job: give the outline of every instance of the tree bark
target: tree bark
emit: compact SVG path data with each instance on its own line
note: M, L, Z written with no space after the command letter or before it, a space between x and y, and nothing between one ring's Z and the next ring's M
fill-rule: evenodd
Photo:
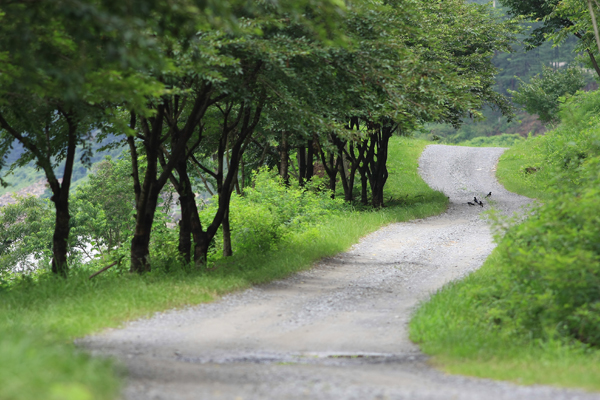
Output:
M223 241L223 257L229 257L233 255L232 245L231 240L231 233L229 215L230 214L229 205L228 205L226 210L224 214L222 225Z
M279 167L280 174L285 184L289 186L289 154L288 135L286 131L281 131L281 142L279 147L280 159L280 169Z
M593 27L595 40L598 48L600 52L600 36L594 10L593 9L592 0L587 0L588 8L590 15Z
M368 180L367 173L364 168L359 168L359 172L361 176L361 202L364 206L368 205Z
M306 157L306 147L302 146L297 146L298 172L298 182L300 186L304 186L306 179L307 174Z
M179 162L176 169L179 176L179 185L174 185L179 195L179 199L181 212L181 218L179 222L179 237L178 250L180 255L187 264L191 261L191 248L192 244L191 240L192 228L192 211L191 202L195 203L194 194L192 191L189 179L186 179L187 175L187 162L184 160ZM176 180L173 178L172 182Z
M377 152L375 157L371 159L371 188L372 196L371 203L374 208L380 208L384 206L384 198L383 189L388 177L387 162L388 154L389 140L396 128L392 124L391 122L387 122L377 129L371 140L376 140L376 146Z
M136 218L136 224L134 234L131 243L131 261L130 272L141 273L150 271L151 267L149 261L149 246L152 227L154 219L160 191L153 190L145 199L143 204L138 207Z
M314 137L307 141L307 145L306 168L306 181L307 181L311 180L314 174L314 163L315 145L315 141Z
M598 76L600 77L600 68L595 57L592 52L588 49L586 49L590 58L592 65Z
M68 252L68 239L70 230L69 197L70 187L77 143L76 142L76 135L77 125L69 116L65 114L69 126L68 133L67 156L65 160L65 166L62 183L59 183L52 173L53 182L49 182L53 192L51 200L54 202L56 214L55 219L55 228L53 236L53 247L52 272L63 277L67 277L69 271L67 258Z
M217 211L210 225L203 232L199 219L193 221L193 226L192 230L195 244L194 253L195 262L198 267L206 262L209 245L215 236L219 227L223 225L226 218L228 223L229 206L234 184L243 155L251 138L253 132L259 120L266 97L262 93L260 99L254 110L242 101L238 110L238 116L233 122L229 123L229 116L235 104L231 103L222 110L224 121L216 155L218 164L216 173L202 165L192 156L192 160L205 172L215 178L217 185ZM228 146L230 153L229 166L226 175L224 169L224 155ZM223 232L230 232L226 225ZM224 242L231 242L224 235ZM229 248L229 253L232 253L230 243ZM227 256L226 248L223 253ZM227 146L230 141L233 145ZM198 216L196 211L194 218ZM232 133L236 130L237 134Z
M336 158L334 152L326 152L315 137L315 144L319 153L323 167L325 171L329 178L329 189L332 191L331 196L332 199L335 198L336 183L338 170L338 166L337 161L339 161L339 157L336 162Z

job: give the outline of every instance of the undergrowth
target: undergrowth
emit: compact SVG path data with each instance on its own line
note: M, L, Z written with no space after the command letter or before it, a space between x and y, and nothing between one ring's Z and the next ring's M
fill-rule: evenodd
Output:
M497 247L482 268L462 281L446 286L419 309L410 324L411 339L421 344L424 351L435 356L434 361L450 372L510 380L526 384L538 383L600 390L600 244L600 116L600 92L580 93L562 106L560 115L562 123L544 136L529 139L508 150L499 163L498 174L507 188L542 200L523 223L513 224L501 219L498 223Z
M222 294L288 276L292 273L308 268L317 260L346 250L361 237L389 223L434 215L445 210L448 201L443 194L431 190L417 173L418 159L427 142L395 137L390 143L389 168L390 174L386 188L386 199L391 199L389 206L380 210L359 211L335 202L320 206L313 204L309 207L314 211L297 220L289 214L284 219L276 206L269 209L273 214L262 241L245 240L244 229L255 228L249 220L241 222L232 210L232 228L239 236L234 244L234 256L221 259L215 256L212 270L191 271L173 258L168 259L170 253L161 251L161 242L155 243L154 255L157 268L142 276L132 275L119 268L115 268L90 280L88 276L96 266L92 265L75 268L67 281L43 272L0 283L0 366L0 399L22 399L43 398L77 400L114 398L119 389L120 376L117 369L108 362L91 358L79 352L72 343L73 339L119 325L128 320L150 316L156 312L215 300ZM302 201L289 199L289 203L301 207ZM300 225L303 229L292 229L294 224ZM169 241L170 233L162 236Z

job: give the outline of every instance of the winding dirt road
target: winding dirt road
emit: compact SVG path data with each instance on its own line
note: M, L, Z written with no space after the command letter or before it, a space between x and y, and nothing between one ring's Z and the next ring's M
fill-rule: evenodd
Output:
M312 269L283 280L228 296L215 303L159 314L150 319L131 322L125 328L82 339L80 343L95 353L115 355L125 363L130 373L124 395L129 399L442 399L600 399L600 395L538 386L524 387L502 382L446 375L428 366L427 359L408 338L407 326L411 313L419 302L451 280L457 279L478 268L494 247L488 225L479 215L486 207L467 206L466 202L491 192L495 206L507 214L518 210L530 200L505 191L494 179L495 165L503 150L496 148L474 148L433 145L427 148L420 160L421 174L430 186L443 191L450 199L449 211L437 217L390 225L364 238L348 252L323 260Z

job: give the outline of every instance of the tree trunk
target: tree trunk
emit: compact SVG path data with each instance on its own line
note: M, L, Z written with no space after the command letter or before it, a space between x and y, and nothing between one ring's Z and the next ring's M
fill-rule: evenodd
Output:
M179 240L178 249L179 253L185 262L188 263L191 261L191 211L189 205L189 199L182 196L179 197L181 212L181 219L179 222Z
M131 259L130 272L141 273L150 271L151 267L149 261L149 246L152 227L156 209L158 202L159 191L154 190L144 203L142 207L139 207L137 212L141 214L136 219L136 225L133 237L131 243Z
M586 49L590 58L592 65L598 76L600 77L600 67L599 67L596 59L592 52L588 49Z
M289 153L287 133L288 132L282 131L281 136L281 142L279 147L280 159L280 166L279 170L280 172L280 176L282 177L285 184L289 186Z
M308 139L307 145L306 168L306 181L307 181L311 180L314 174L314 165L315 143L315 139L313 138L309 140Z
M359 168L359 172L361 176L361 202L364 206L368 205L368 182L367 171L363 168Z
M68 198L59 195L59 199L54 200L56 213L55 220L55 227L53 237L53 249L52 272L63 277L68 277L68 265L67 261L68 247L68 238L70 229L69 224L70 218L68 206Z
M298 168L298 181L300 186L304 186L305 183L307 178L306 179L307 174L306 159L306 148L303 146L298 146L297 150Z
M69 198L71 181L76 149L76 132L78 127L77 123L72 120L70 113L63 113L68 124L68 136L67 153L62 181L61 184L56 178L52 171L46 171L50 186L53 192L52 201L54 202L56 214L55 219L55 228L53 236L53 247L52 272L66 278L69 270L67 261L68 249L68 240L70 229Z
M374 136L373 140L377 140L376 146L377 150L376 159L372 159L371 176L371 184L372 196L371 203L374 208L380 208L384 206L384 198L383 189L387 180L388 176L387 164L389 141L395 129L392 125L383 125Z
M230 214L229 205L225 212L222 223L223 243L223 257L229 257L233 255L231 240L231 235L229 215Z
M350 202L353 200L352 188L347 175L343 160L343 154L338 154L338 160L337 164L338 170L340 174L342 185L344 192L344 197L345 201Z
M203 231L200 224L199 218L193 220L192 230L195 243L194 259L198 267L206 262L209 246L220 226L229 224L229 206L235 180L237 176L242 157L260 117L266 96L263 94L254 110L242 102L238 111L238 116L232 125L225 123L219 141L217 152L217 172L212 171L198 163L199 167L207 173L214 177L217 183L218 205L217 211L210 225ZM226 256L231 255L231 244L225 232L230 232L230 228L227 226L223 227L225 247L230 247L223 252ZM226 174L224 170L224 158L227 147L230 151L229 167ZM233 108L233 102L224 108L224 119L226 123ZM234 130L238 133L232 137ZM199 217L196 211L194 217ZM237 127L240 121L242 126ZM232 142L231 146L227 145Z
M189 233L191 233L193 240L194 253L193 256L195 267L198 268L206 264L206 258L210 239L209 239L204 231L203 231L194 194L190 189L190 195L180 197L182 209L182 219L184 215L183 208L188 219ZM191 183L187 174L185 175L178 171L179 178L183 185L191 188ZM189 234L186 234L186 238L189 242ZM181 229L180 231L180 246L181 244ZM187 257L185 261L190 261Z

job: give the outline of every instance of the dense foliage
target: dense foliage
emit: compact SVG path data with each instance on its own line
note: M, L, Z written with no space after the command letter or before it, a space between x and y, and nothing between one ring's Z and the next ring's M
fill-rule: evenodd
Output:
M532 78L529 83L521 82L517 91L509 91L513 96L513 101L523 106L526 111L532 114L537 114L540 120L546 123L559 122L558 113L559 99L572 95L585 86L586 82L583 72L578 68L553 69L548 67L544 67L543 74L539 74Z

